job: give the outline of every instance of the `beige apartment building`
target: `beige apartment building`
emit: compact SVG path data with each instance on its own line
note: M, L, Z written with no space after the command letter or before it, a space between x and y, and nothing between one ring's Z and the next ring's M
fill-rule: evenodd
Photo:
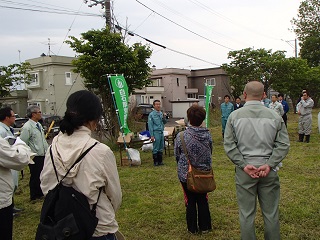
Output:
M74 58L73 57L57 56L47 56L43 55L37 58L27 60L25 61L30 63L32 67L32 71L30 73L32 76L32 81L27 85L28 93L27 105L35 105L39 106L43 114L56 115L63 116L66 109L66 101L69 95L76 91L85 89L83 82L79 74L72 72L74 68L71 63Z
M220 105L222 103L224 95L231 93L229 83L229 79L225 71L221 67L217 68L213 68L194 70L179 69L175 68L155 69L150 76L151 84L140 90L135 90L134 96L137 104L144 103L152 103L156 98L162 101L162 110L172 112L173 117L184 117L186 110L193 102L197 101L200 105L204 105L204 88L205 84L215 85L212 94L212 104L216 106Z

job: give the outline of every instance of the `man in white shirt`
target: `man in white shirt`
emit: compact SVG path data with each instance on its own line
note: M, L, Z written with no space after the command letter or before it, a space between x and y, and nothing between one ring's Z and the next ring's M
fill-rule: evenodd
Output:
M272 109L279 114L280 117L281 115L281 118L284 113L283 107L281 103L277 101L279 100L278 99L277 95L273 94L275 95L272 95L271 102L269 105L269 108Z

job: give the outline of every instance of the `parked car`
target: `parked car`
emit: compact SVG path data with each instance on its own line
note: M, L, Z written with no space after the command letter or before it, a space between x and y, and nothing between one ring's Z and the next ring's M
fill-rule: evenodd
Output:
M137 119L141 119L146 120L148 119L148 115L153 111L153 105L151 104L139 104L138 107L135 108L134 111L135 114Z
M22 126L30 119L26 118L17 118L16 117L15 122L13 126L15 128L22 128Z
M60 130L60 123L62 119L60 116L56 115L42 115L42 120L40 120L41 123L44 129L46 135L52 122L53 120L54 122L54 124L49 133L47 138L52 138L58 134Z
M15 121L14 126L13 124L14 134L15 136L19 136L21 131L21 129L25 123L30 119L26 118L16 118Z

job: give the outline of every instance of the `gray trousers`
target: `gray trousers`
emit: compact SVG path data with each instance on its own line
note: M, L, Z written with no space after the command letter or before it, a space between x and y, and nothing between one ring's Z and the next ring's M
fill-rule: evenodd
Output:
M309 135L311 134L312 126L312 116L310 113L309 115L301 116L300 114L299 119L298 126L299 130L298 133L300 134Z
M252 178L241 169L236 166L236 173L235 177L236 183L236 190L239 209L239 214L241 233L241 239L246 240L256 240L255 225L255 220L257 201L257 197L262 211L264 223L264 236L265 240L280 240L279 206L280 188L279 178L277 172L271 170L267 177L263 178L255 179Z

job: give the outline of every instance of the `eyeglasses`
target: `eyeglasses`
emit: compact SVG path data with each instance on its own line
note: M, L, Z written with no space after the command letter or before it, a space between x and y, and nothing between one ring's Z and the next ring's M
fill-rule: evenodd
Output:
M32 112L38 114L39 113L43 113L40 111L36 112Z

